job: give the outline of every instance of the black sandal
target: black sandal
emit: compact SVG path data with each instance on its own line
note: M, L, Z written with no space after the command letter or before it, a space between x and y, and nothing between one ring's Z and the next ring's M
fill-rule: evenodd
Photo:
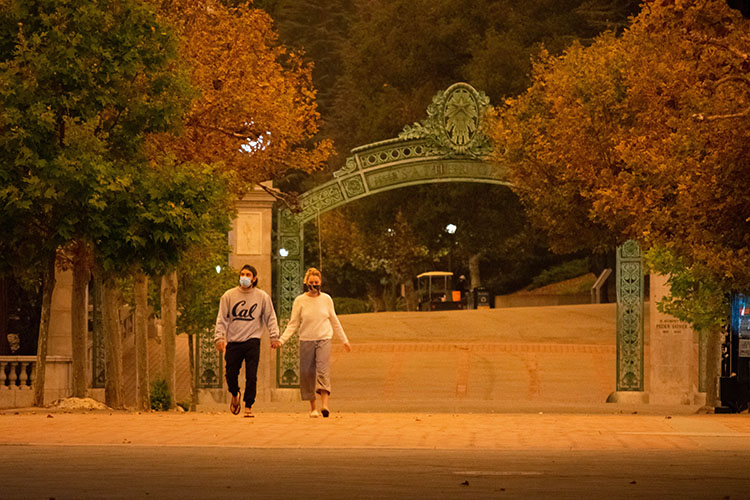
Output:
M230 412L235 415L239 414L241 410L241 405L239 399L235 404L234 400L235 396L233 396L231 401L230 404ZM239 398L239 394L238 396L238 400Z

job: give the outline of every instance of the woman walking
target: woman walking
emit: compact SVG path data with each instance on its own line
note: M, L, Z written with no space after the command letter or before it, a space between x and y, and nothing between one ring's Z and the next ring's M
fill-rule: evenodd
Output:
M328 402L331 391L330 376L330 359L332 338L334 333L342 340L346 351L350 353L351 347L335 312L333 301L328 294L321 292L322 275L320 271L314 268L309 268L304 276L306 292L295 298L289 323L279 340L271 343L272 349L281 346L297 331L299 332L300 348L300 386L301 398L310 402L310 417L328 417L330 413ZM316 394L320 395L321 405L320 414L316 408Z

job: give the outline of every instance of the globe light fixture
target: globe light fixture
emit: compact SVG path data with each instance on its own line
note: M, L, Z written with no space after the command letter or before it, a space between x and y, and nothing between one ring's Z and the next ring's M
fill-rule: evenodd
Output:
M222 268L221 267L220 265L217 265L215 269L218 275L220 273Z
M286 257L289 255L289 251L287 249L283 248L282 248L280 249L279 250L279 255L282 257Z
M450 223L446 225L445 230L446 232L450 234L454 234L456 231L457 230L457 226L451 223Z

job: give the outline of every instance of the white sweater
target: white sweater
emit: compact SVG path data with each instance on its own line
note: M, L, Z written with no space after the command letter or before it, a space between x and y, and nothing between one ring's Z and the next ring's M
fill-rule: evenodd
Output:
M296 297L294 301L290 320L279 341L283 344L298 330L300 341L310 341L332 339L334 331L343 343L348 343L348 339L335 313L333 301L329 295L321 292L318 296L310 297L305 293Z

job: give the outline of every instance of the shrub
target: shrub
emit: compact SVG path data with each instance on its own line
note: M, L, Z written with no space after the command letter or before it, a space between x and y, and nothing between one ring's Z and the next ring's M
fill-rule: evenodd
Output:
M554 283L577 277L589 273L589 262L587 258L583 258L566 262L543 271L533 279L528 288L530 290Z
M372 308L370 302L367 300L345 297L334 298L334 302L336 313L340 315L347 314L354 314L372 312Z
M170 408L170 395L166 380L162 379L157 379L152 382L151 387L150 401L151 403L151 409L157 411L168 411Z

